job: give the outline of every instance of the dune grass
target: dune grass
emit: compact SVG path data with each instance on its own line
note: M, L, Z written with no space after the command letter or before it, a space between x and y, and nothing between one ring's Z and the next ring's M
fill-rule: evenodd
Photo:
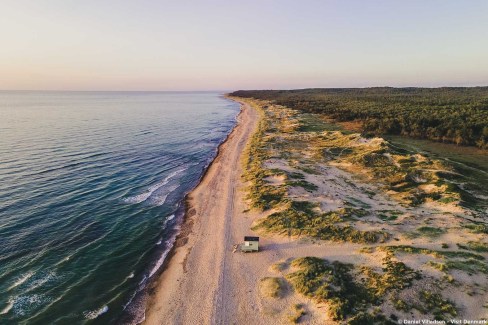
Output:
M285 288L285 284L283 279L282 278L272 277L265 277L260 280L259 285L259 290L260 294L264 297L277 298L281 298L284 294Z
M299 323L302 317L302 316L306 315L306 313L303 305L301 304L294 304L292 308L292 314L288 316L288 320L293 324Z
M325 213L318 213L313 210L314 204L309 202L297 201L292 201L283 211L273 213L260 221L253 227L253 230L259 230L291 236L308 236L324 240L339 241L344 241L356 243L374 243L384 241L390 237L387 232L378 230L372 231L364 231L358 230L347 224L342 224L347 220L353 219L357 215L361 216L363 214L362 210L349 208Z
M307 257L294 260L291 265L297 270L286 276L296 291L310 298L319 303L326 303L328 307L328 316L334 320L339 321L348 320L348 324L390 324L389 320L383 315L368 313L372 306L380 306L389 293L402 290L411 286L414 280L420 278L419 274L401 262L394 260L390 257L385 259L381 274L370 268L364 267L357 269L354 265L342 263L337 261L331 262L314 257Z

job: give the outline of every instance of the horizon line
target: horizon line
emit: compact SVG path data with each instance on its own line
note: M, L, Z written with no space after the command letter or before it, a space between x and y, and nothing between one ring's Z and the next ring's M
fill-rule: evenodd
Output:
M168 90L104 90L106 89L98 90L70 89L0 89L0 92L155 92L153 93L162 92L218 92L225 93L237 91L281 90L297 90L320 89L359 89L382 88L409 89L408 88L432 89L449 88L483 88L488 87L488 84L484 85L468 86L428 86L416 86L412 85L408 86L390 86L386 85L378 86L350 87L302 87L292 88L288 87L282 88L252 88L230 89L219 89L197 90L188 89Z

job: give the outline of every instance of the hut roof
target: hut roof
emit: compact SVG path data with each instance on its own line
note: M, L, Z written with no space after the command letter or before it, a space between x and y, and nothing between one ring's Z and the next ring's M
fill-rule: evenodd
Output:
M259 241L259 237L247 236L245 236L244 239L244 241Z

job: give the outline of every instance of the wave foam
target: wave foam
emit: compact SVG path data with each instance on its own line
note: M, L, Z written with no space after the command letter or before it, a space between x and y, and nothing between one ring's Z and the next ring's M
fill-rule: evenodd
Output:
M141 203L145 201L156 191L162 187L168 184L171 179L175 176L185 171L188 168L181 168L171 173L160 182L153 185L148 188L145 192L131 197L125 198L122 200L126 203L136 204ZM166 197L164 197L165 201Z
M14 283L7 289L7 291L12 289L24 283L25 282L34 275L34 272L30 271L23 275L22 275L16 279Z
M47 283L49 283L58 279L60 277L54 272L50 271L46 273L33 281L32 282L28 288L28 292L29 291L33 290Z
M163 205L166 201L167 198L170 193L177 189L179 185L171 185L173 186L169 186L164 192L164 195L163 193L159 194L160 193L152 195L147 201L151 204L155 206L159 206Z
M14 299L10 298L12 299L9 299L7 305L4 309L0 311L0 315L2 315L6 314L11 310L14 305Z
M53 299L42 294L34 294L30 295L25 295L14 297L9 300L9 304L1 313L7 313L13 308L13 313L19 316L24 316L29 314L33 310L37 309L42 306L52 301Z
M166 241L165 242L165 243L167 246L166 250L163 253L157 261L150 272L148 278L151 278L160 268L164 262L167 256L173 245L176 238L176 233L172 236Z
M83 316L87 319L94 319L105 313L110 309L106 305L98 309L91 311L87 311L83 312Z

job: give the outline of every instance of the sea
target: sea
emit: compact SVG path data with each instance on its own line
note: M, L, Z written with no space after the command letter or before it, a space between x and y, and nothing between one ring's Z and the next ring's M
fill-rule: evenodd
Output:
M185 195L197 184L236 122L239 105L225 98L219 92L50 92L4 91L0 93L0 324L95 324L136 323L144 317L144 298L149 283L157 275L172 244L183 216Z

